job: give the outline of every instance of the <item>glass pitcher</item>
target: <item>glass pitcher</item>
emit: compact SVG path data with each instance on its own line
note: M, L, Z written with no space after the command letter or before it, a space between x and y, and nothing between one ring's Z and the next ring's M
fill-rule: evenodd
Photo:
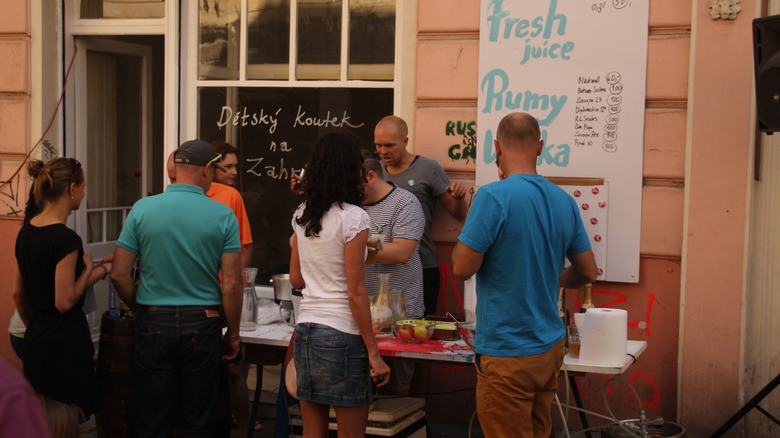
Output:
M243 272L244 287L243 288L243 300L240 323L240 331L255 331L257 324L257 298L255 294L255 290L254 283L258 268L245 268Z
M392 332L392 327L393 321L402 320L406 319L407 315L403 291L397 290L390 290L389 285L390 273L381 273L376 275L379 283L378 294L376 304L386 306L391 309L392 315L386 319L383 325L382 332Z
M389 291L390 301L390 308L392 312L392 321L407 320L407 310L405 304L404 291L400 290L393 289ZM392 323L391 321L390 330L392 330Z

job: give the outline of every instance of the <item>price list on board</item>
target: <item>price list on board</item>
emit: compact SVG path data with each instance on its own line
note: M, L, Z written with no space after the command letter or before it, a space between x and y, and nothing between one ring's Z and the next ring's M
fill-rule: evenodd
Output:
M606 152L616 152L618 148L618 136L622 98L623 86L621 82L621 76L619 72L610 72L605 75L589 76L579 76L577 80L577 88L575 104L574 131L574 146L578 148L590 148L598 145Z

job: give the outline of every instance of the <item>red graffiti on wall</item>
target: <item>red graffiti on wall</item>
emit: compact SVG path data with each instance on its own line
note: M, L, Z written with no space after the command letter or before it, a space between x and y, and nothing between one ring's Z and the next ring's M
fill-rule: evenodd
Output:
M651 337L650 325L653 306L656 296L652 293L648 293L648 302L644 320L639 320L629 321L627 325L630 328L638 328L644 332L647 337ZM600 308L611 308L620 303L627 302L627 295L622 293L602 290L593 288L591 292L595 295L600 294L615 297L614 299L597 306ZM579 290L572 290L568 291L573 295L576 304L576 308L580 308L582 303L579 294Z
M464 302L460 291L457 286L448 264L443 263L440 265L441 279L440 293L441 301L441 308L446 310L446 284L450 285L462 309ZM637 379L644 379L649 385L652 390L652 397L649 401L639 400L645 408L655 408L660 402L660 392L657 384L651 376L643 372L635 372L629 377L628 382L632 386ZM644 320L638 319L627 323L628 328L637 328L643 331L648 338L652 336L650 329L651 318L653 305L656 300L656 296L652 293L648 293L648 302ZM627 302L628 298L626 294L598 289L592 289L592 293L614 297L611 301L605 302L598 306L602 308L613 307L617 304ZM575 304L575 308L580 308L582 304L579 294L579 290L569 290L573 297ZM585 397L578 378L575 377L575 386L572 390L577 391L581 397ZM611 383L605 387L606 394L612 394ZM614 376L604 375L605 382Z
M651 401L639 400L645 408L654 408L660 403L660 392L657 384L647 373L641 372L634 372L628 379L628 383L633 386L638 377L647 381L653 392ZM612 395L611 383L605 387L606 393ZM605 383L614 376L605 375L604 378ZM634 394L632 391L632 397Z

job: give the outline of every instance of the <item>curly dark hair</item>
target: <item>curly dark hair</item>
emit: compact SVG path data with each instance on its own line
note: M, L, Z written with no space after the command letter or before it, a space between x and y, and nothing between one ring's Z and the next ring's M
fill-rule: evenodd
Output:
M306 237L317 236L322 229L321 220L324 215L335 202L341 208L344 202L355 205L361 205L364 193L363 186L364 179L363 158L361 151L361 140L356 134L345 132L338 132L324 135L317 142L308 163L305 167L305 175L302 186L305 205L302 215L295 220L297 224L304 227Z

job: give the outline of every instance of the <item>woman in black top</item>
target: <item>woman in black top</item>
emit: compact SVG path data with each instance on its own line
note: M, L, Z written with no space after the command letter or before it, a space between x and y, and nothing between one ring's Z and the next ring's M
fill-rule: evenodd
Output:
M23 353L24 374L38 393L47 398L79 407L83 412L82 422L97 411L97 385L93 363L94 349L87 320L82 310L85 290L111 272L111 255L107 256L94 268L92 256L84 251L80 237L65 225L70 212L78 209L85 195L84 173L79 162L71 158L56 158L45 164L38 159L28 162L28 172L32 178L34 198L29 200L24 223L17 237L15 249L17 264L14 285L14 298L17 309L27 328Z

